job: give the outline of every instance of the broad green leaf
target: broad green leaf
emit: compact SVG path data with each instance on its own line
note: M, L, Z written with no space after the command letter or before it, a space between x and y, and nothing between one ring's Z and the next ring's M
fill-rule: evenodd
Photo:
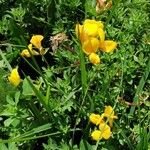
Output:
M92 146L86 141L82 140L81 139L80 146L80 150L93 150Z
M30 96L35 95L28 81L26 80L28 79L24 79L23 81L22 90L23 88L22 94L26 96Z

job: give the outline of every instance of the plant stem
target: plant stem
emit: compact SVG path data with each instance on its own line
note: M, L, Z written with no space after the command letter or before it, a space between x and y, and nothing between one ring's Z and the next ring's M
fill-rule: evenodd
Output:
M83 96L84 96L86 91L87 85L87 74L85 64L85 60L83 52L80 46L79 56L80 58L80 62L81 76L81 80L82 88Z

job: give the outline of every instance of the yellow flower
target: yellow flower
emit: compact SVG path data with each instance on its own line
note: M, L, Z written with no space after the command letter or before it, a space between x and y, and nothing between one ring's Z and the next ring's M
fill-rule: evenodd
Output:
M113 41L109 40L104 40L106 41L100 41L99 43L99 47L102 51L107 52L111 52L117 47L117 43Z
M98 114L96 114L92 113L89 117L90 122L91 122L96 125L100 125L98 124L103 123L103 119L102 121L103 118Z
M96 130L92 132L91 135L92 139L96 141L100 140L102 138L101 133L101 131L100 130Z
M99 39L99 37L102 42L105 38L105 34L103 30L104 25L103 24L101 21L98 21L86 19L83 24L84 25L77 24L76 27L75 31L77 35L80 39L81 43L85 42L89 37L94 37L98 39Z
M82 47L84 52L88 55L92 53L95 53L99 47L99 40L98 39L93 37L89 37L83 44Z
M99 30L102 31L104 27L103 23L101 21L97 21L88 19L86 19L83 24L84 30L84 32L88 34L89 36L93 36L94 37L99 35Z
M20 84L21 80L20 76L19 75L17 68L16 68L12 70L10 76L8 78L9 81L12 85L17 86Z
M89 37L83 30L83 25L77 24L76 25L75 31L78 38L80 39L81 43L82 43L88 39Z
M41 44L42 41L44 37L41 35L33 35L30 41L30 43L34 45L37 49L39 49L40 52L43 48Z
M21 52L21 55L22 57L31 57L31 54L33 55L39 55L39 53L32 49L32 44L30 44L28 45L28 49L25 49ZM29 51L31 51L29 52ZM32 53L30 54L30 53Z
M91 63L95 64L99 64L100 63L100 59L98 55L96 53L98 49L100 49L105 52L111 52L117 47L117 43L113 41L109 40L105 40L105 33L103 29L104 27L103 23L100 21L98 21L87 19L83 22L83 25L79 24L80 23L76 24L76 26L75 31L78 38L80 39L83 51L88 55L89 55L89 59Z
M109 139L111 135L111 131L109 126L105 123L101 123L99 126L99 130L100 128L102 138L107 139Z
M110 106L106 106L103 114L102 115L103 117L107 117L109 122L110 127L112 127L113 123L113 120L118 118L118 117L114 115L114 111L112 107Z
M107 140L108 139L109 139L111 135L111 131L109 126L107 124L103 123L102 122L99 126L99 130L94 130L91 134L92 139L96 141L97 141L103 138Z
M95 65L100 63L100 59L99 55L95 54L97 53L92 53L89 55L89 59L91 63Z

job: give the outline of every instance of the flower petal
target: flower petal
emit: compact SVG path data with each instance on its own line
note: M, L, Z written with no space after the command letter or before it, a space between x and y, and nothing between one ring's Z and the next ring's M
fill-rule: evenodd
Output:
M105 39L105 34L104 30L100 28L98 31L98 34L100 38L100 41L104 41Z
M97 50L99 46L99 40L96 38L92 37L90 38L83 43L83 51L88 55L92 53L95 53Z
M105 123L103 123L99 125L99 128L102 134L102 137L105 139L109 139L111 135L111 132L110 127Z
M30 53L29 53L28 49L24 49L21 53L21 56L24 57L31 57Z
M33 35L30 41L34 46L40 50L42 48L41 44L41 40L42 41L44 37L41 35Z
M100 41L99 47L102 51L107 52L111 52L117 47L117 43L113 41L109 40L104 40L106 41Z
M97 28L102 28L103 30L104 26L103 23L100 21L93 20L87 19L84 21L84 24L89 24L87 23L91 24L95 24L99 27Z
M78 23L77 25L76 23L75 32L78 37L80 37L83 25L81 25Z
M86 32L89 36L93 36L94 37L98 35L98 33L99 29L103 29L103 25L102 22L93 20L86 19L88 20L85 20L83 24L84 28L84 32Z
M118 117L114 115L114 111L112 107L110 106L106 106L103 114L102 115L103 117L107 117L109 122L109 124L112 128L113 124L113 120L118 118Z
M101 133L101 131L100 130L96 130L92 132L91 135L92 139L96 141L100 140L102 138Z
M28 49L26 49L21 52L21 56L24 57L31 57L31 53L33 55L39 55L39 53L32 49L32 44L29 44L28 47ZM29 53L29 51L30 51L30 52Z
M114 116L114 111L112 107L110 106L105 106L105 108L104 112L105 116L109 117Z
M91 122L96 125L101 124L99 123L103 122L102 118L103 119L99 114L96 114L92 113L89 117L90 122Z
M83 25L77 24L75 30L77 37L80 39L81 43L86 42L84 41L88 40L89 37L87 33L85 31L84 33Z
M95 65L100 63L100 58L96 53L92 53L89 55L89 59L91 63Z
M8 78L9 81L12 85L17 86L20 84L21 80L20 75L19 77L18 69L16 68L12 70L10 76Z

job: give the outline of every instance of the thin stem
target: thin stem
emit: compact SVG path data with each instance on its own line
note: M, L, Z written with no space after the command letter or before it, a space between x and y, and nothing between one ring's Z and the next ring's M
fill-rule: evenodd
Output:
M82 90L84 96L85 94L85 93L87 86L87 74L85 64L85 60L83 52L81 48L80 49L79 53L80 61L80 66L81 72L81 76Z

